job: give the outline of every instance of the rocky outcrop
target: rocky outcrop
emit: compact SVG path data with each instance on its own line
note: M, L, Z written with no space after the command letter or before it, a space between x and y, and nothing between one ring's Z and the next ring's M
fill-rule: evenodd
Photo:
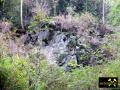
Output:
M83 18L81 22L78 22L72 19L75 19L71 17L69 21L67 16L67 19L64 17L48 24L48 30L44 30L44 31L41 30L37 32L29 34L28 35L25 42L26 45L30 43L36 47L36 46L41 48L40 53L42 53L51 65L52 64L56 64L62 67L67 68L68 66L68 62L73 62L77 65L78 65L82 64L83 66L90 65L100 64L102 59L104 58L108 58L103 54L105 51L101 49L101 48L105 42L104 41L104 36L107 34L111 33L111 30L106 28L105 25L104 25L97 23L95 25L95 21L94 20L89 18L90 17L85 18L85 20ZM59 20L63 19L62 20L62 21ZM88 22L85 21L87 21L88 19ZM65 22L62 22L63 21Z

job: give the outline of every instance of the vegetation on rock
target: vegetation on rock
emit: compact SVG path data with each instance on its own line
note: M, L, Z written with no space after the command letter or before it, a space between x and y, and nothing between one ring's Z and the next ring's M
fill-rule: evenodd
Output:
M116 77L120 78L120 74L119 70L120 64L120 52L119 48L120 44L120 36L119 27L120 21L119 15L120 7L119 9L120 0L113 1L107 0L0 0L0 90L99 90L98 81L99 77ZM114 2L115 5L112 5L111 2ZM118 83L120 86L120 81Z

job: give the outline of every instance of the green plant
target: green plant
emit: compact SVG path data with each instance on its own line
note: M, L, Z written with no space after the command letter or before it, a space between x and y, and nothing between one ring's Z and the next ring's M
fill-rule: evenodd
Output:
M8 90L9 88L13 90L29 90L27 89L28 87L28 79L27 72L24 66L26 66L27 63L26 62L24 59L16 57L17 56L11 57L9 57L3 56L0 62L0 67L2 67L4 71L5 68L7 75L6 73L6 77L7 77L5 82L8 81L11 83L6 84L6 87L5 85L4 90Z
M32 23L31 21L31 23L28 28L29 28L30 33L31 32L35 31L36 32L39 30L45 30L49 27L47 26L51 18L46 16L46 14L44 12L40 11L41 12L37 12L35 16L32 18L34 19Z
M109 45L110 49L112 47L115 51L117 48L117 54L115 58L113 59L109 59L107 63L103 63L102 65L88 66L84 67L81 65L80 64L78 69L78 65L74 62L72 62L72 60L67 64L71 66L76 69L73 69L69 72L70 71L66 72L61 68L55 65L49 65L46 60L39 59L36 59L32 57L27 58L23 57L18 57L18 56L14 54L10 56L6 54L2 53L1 52L0 65L0 86L4 87L3 88L3 90L99 90L98 83L99 76L100 77L112 77L112 76L120 78L120 74L119 70L120 66L120 52L118 48L119 48L119 41L120 37L119 33L112 34L116 36L116 37L114 41L113 39L115 38L109 38L112 40L109 40L110 46ZM95 50L97 51L89 55L97 56L95 55L99 55L99 50ZM120 81L119 84L120 86ZM1 83L2 81L2 85Z
M119 26L120 22L120 15L119 17L120 11L120 0L115 0L117 1L113 4L115 5L111 7L110 12L108 15L109 22L113 24L111 25Z
M10 83L8 76L9 72L8 74L8 70L7 70L2 67L0 67L0 89L2 90L6 89L6 88Z

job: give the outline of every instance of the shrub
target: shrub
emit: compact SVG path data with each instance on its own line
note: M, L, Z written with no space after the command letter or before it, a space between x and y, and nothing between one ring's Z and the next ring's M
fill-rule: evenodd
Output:
M22 60L24 59L19 59L19 58L15 56L16 57L10 57L2 56L2 59L0 61L0 67L2 67L1 70L5 70L5 72L3 72L3 75L7 75L5 76L5 80L4 82L2 85L3 85L4 90L10 90L8 89L17 90L27 90L28 86L27 88L28 83L28 79L27 72L24 67L26 65L26 61ZM4 84L5 82L5 84L5 87ZM1 80L3 80L2 78ZM5 81L6 83L7 82L6 84Z
M3 33L8 32L10 31L12 26L10 22L6 21L1 21L0 23L0 27L1 31L0 32L2 31Z
M1 79L0 80L0 84L4 89L5 90L34 90L63 90L79 90L83 89L88 90L99 90L98 83L99 76L100 77L106 77L104 76L110 77L115 76L119 78L120 76L119 69L116 69L120 67L119 57L120 59L119 54L115 61L111 61L107 64L91 67L92 66L83 67L80 65L78 69L71 70L71 72L66 72L62 69L59 67L52 65L47 65L49 64L45 62L47 61L40 61L40 64L35 64L30 62L24 58L19 58L15 56L11 58L12 57L8 57L4 56L3 57L0 62L0 78L3 78ZM13 58L14 62L12 64L12 60ZM40 69L40 73L39 71ZM2 85L1 83L2 81ZM120 85L120 82L119 83Z
M35 7L31 9L33 10L30 12L32 12L34 16L33 15L33 19L32 23L28 26L30 27L28 27L31 32L36 31L34 32L41 30L46 30L47 29L47 25L49 22L49 16L48 18L49 12L49 7L48 9L47 4L43 3L45 4L37 2L36 1Z
M10 83L8 76L8 74L9 74L7 70L2 67L0 67L0 89L2 90L6 90L6 86L7 88Z
M41 82L39 84L43 86L40 86L41 90L63 90L61 89L67 90L67 86L68 78L65 74L65 72L61 69L59 67L46 65L42 64L43 65L45 66L41 66L41 75L39 81ZM45 67L47 68L44 68Z
M111 7L110 12L108 15L109 22L113 24L111 25L119 26L120 22L120 16L119 18L120 10L120 0L118 0L114 3L115 5Z
M60 26L59 27L59 28L64 29L66 29L69 33L69 30L71 30L75 31L76 28L77 30L76 31L88 29L88 26L90 29L90 25L92 28L95 24L97 20L96 19L93 15L87 12L85 13L84 13L80 16L79 16L76 14L73 16L69 14L70 15L61 15L54 17L52 21L50 22L55 25L55 24Z

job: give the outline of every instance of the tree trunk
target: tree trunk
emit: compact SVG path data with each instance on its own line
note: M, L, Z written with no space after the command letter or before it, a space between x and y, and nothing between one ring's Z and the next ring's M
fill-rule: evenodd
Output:
M53 13L55 17L57 15L56 11L56 7L59 0L54 0L52 1L53 3Z
M88 10L88 5L87 7L88 3L87 1L89 0L86 0L86 7L85 5L86 9L86 13Z
M20 12L21 22L21 26L24 31L23 19L23 0L21 0L21 8Z
M103 24L105 24L105 0L103 0L103 6L102 10L103 8L102 13L103 13L102 20Z

